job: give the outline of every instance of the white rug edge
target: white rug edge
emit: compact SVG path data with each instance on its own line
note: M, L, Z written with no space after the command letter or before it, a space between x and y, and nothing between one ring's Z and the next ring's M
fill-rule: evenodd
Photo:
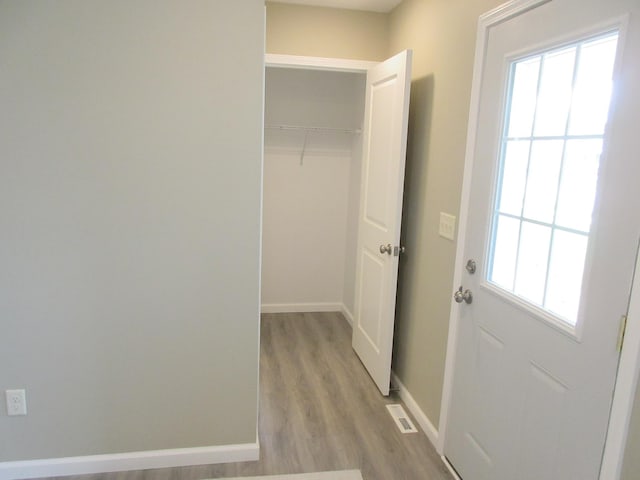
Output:
M220 478L216 480L363 480L360 470L341 470L339 471L333 471L317 472L297 474L267 475L262 476L234 477ZM215 480L213 479L206 479L209 480Z

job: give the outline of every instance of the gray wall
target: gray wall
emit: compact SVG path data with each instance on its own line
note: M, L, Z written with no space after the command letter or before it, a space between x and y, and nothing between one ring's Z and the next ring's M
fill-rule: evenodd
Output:
M267 29L266 40L266 49L268 53L367 60L385 60L388 38L388 20L386 14L355 10L319 7L279 3L276 1L266 0Z
M3 394L0 401L0 461L255 442L257 417L262 107L264 28L263 0L221 0L0 0L0 389L26 388L29 416L6 417Z

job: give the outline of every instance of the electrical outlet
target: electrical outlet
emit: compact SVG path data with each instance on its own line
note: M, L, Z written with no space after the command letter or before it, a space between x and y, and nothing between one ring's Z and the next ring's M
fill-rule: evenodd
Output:
M455 233L456 217L452 215L441 212L440 211L439 231L439 235L450 240L455 240Z
M26 398L26 393L24 389L16 389L14 390L6 390L7 415L11 416L22 415L27 415Z

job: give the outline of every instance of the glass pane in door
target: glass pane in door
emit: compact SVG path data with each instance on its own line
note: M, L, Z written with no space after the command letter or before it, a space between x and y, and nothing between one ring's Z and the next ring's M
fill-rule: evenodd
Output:
M585 259L597 189L598 173L609 106L618 36L617 31L543 52L512 62L510 70L509 92L491 234L487 281L574 327L577 322Z

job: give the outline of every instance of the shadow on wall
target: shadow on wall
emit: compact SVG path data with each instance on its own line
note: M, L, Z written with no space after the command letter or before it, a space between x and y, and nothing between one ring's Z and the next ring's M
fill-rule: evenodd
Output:
M393 356L393 369L398 373L403 372L406 356L402 356L402 345L407 345L407 337L410 333L407 327L412 321L416 321L414 313L410 310L412 305L416 305L415 296L424 294L418 279L420 259L430 248L421 236L426 229L425 223L426 217L424 213L427 181L427 171L432 124L432 116L435 78L431 75L411 81L411 88L407 148L404 189L402 221L401 244L407 247L407 253L400 257L396 306L396 313Z

